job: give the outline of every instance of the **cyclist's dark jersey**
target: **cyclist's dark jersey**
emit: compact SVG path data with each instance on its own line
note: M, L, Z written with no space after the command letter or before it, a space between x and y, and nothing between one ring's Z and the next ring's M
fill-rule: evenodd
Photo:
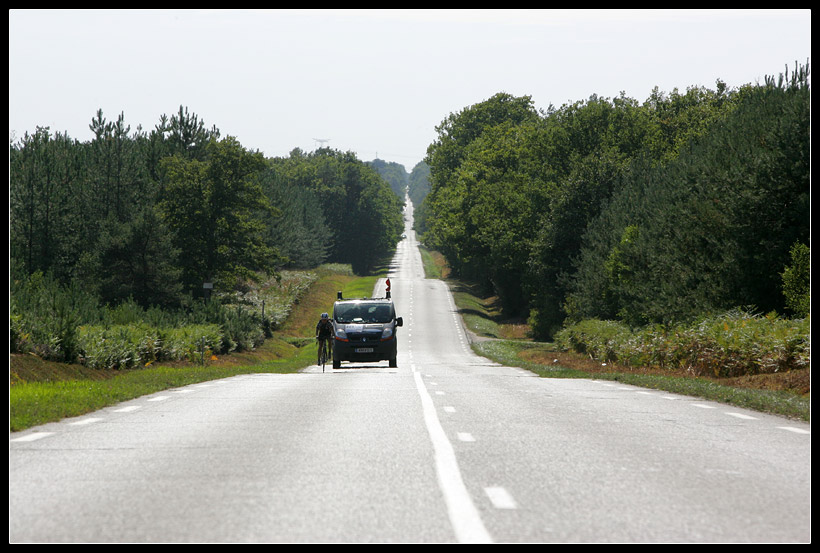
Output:
M327 338L333 335L333 329L332 322L328 319L320 320L316 328L316 332L318 337L323 338Z

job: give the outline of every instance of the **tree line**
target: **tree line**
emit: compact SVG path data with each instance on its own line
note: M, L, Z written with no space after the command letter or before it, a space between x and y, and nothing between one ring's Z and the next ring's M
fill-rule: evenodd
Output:
M497 294L509 316L528 317L536 337L549 338L565 324L586 319L617 319L634 326L676 323L738 307L803 317L808 315L810 212L810 90L808 64L762 83L732 90L718 80L714 91L700 86L665 94L656 88L643 104L622 94L615 98L593 97L557 108L536 111L530 97L501 93L446 117L437 128L437 138L427 151L430 189L419 208L418 228L427 244L443 252L456 275L484 284L488 292Z
M395 247L402 233L402 202L376 170L351 153L325 149L307 153L297 149L284 158L268 158L244 146L181 106L172 116L161 115L159 123L149 131L127 125L123 113L111 122L99 110L89 125L94 137L86 143L43 127L9 143L9 249L11 285L34 274L47 274L58 282L82 287L108 305L130 300L142 306L179 306L189 298L203 295L203 286L210 282L216 290L228 291L258 273L272 275L284 268L308 268L327 262L351 264L358 273L368 271Z

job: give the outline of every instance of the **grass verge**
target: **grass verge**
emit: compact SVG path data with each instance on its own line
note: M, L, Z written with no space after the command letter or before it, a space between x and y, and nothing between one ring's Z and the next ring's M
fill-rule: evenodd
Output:
M810 421L811 404L809 395L804 395L794 390L800 388L811 378L808 370L791 372L796 374L786 375L776 383L755 386L754 381L730 383L716 379L670 374L645 368L639 370L598 362L577 354L553 350L551 344L505 340L483 340L472 343L473 350L479 355L508 366L516 366L529 370L542 377L555 378L588 378L616 381L627 384L710 400L805 421ZM792 379L793 385L787 379Z

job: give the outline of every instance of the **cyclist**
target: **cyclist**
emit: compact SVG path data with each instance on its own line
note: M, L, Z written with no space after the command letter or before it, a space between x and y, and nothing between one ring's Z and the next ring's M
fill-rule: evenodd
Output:
M323 344L325 345L325 350L326 358L330 357L332 349L333 325L327 313L322 313L321 317L316 327L316 337L319 341L320 352Z

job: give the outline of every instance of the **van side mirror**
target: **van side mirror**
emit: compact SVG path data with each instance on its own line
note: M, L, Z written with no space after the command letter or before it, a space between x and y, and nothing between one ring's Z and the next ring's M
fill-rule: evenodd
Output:
M396 325L400 327L403 326L403 321L402 317L398 317L396 320Z

